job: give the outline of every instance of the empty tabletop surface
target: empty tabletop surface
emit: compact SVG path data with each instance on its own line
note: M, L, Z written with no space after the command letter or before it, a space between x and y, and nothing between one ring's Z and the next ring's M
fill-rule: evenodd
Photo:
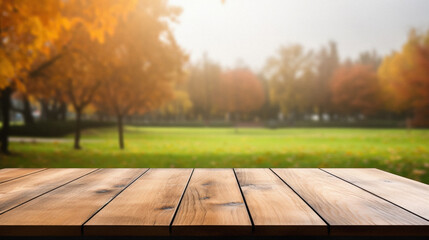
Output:
M189 236L429 236L429 185L377 169L351 168L290 168L184 169L111 168L107 169L69 168L50 169L10 168L0 170L0 236Z

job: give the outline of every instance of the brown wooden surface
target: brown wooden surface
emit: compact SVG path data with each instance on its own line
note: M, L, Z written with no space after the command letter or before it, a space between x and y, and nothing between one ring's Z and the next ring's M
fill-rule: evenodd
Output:
M0 184L0 214L8 210L36 197L73 180L84 175L96 169L47 169L49 170L42 171L20 178Z
M0 183L1 183L15 179L34 173L45 170L45 168L7 168L3 169L0 169Z
M90 220L84 227L84 235L132 236L169 236L169 227L186 185L191 175L192 169L151 169L141 177Z
M362 188L395 204L404 208L428 220L429 220L429 194L429 185L415 181L376 169L368 169L332 168L322 169Z
M242 235L251 234L252 225L237 182L234 173L232 169L195 169L191 179L183 197L176 216L173 222L172 229L173 234L184 235Z
M146 169L101 169L85 176L64 186L54 190L1 215L0 216L0 231L3 235L14 236L20 236L24 235L35 236L77 236L81 235L81 227L84 223L113 197L117 194L126 186L143 173Z
M319 215L327 221L330 226L330 235L351 235L355 236L364 235L391 235L395 236L404 235L426 235L428 230L429 222L363 190L325 172L319 169L272 169L308 203L317 211Z
M428 185L374 169L193 169L48 169L33 173L27 169L11 169L7 171L0 170L8 180L0 184L0 239L5 236L148 236L272 236L365 236L429 236L429 221L424 219L429 210L428 197Z
M255 233L262 235L328 235L328 227L322 219L297 195L269 169L247 169L236 169L236 174L245 198L254 223Z

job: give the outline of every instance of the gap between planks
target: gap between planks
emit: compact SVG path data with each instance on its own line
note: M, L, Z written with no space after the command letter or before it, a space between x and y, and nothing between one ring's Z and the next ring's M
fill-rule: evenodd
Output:
M91 171L73 179L66 182L53 188L39 194L14 206L7 209L1 212L0 211L0 215L2 215L29 202L47 194L53 191L69 184L84 177L100 170L101 169L95 169ZM40 171L36 173L39 173L43 171Z
M104 205L127 185L143 173L146 169L103 169L99 171L95 171L87 176L32 201L14 211L15 214L8 214L2 215L0 222L2 223L1 230L8 236L63 236L67 235L74 236L81 236L82 223L84 222L97 211L100 207Z
M255 230L255 225L250 211L245 197L239 181L236 173L235 168L232 169L237 183L239 189L244 203L249 216L252 227L252 232L256 231Z
M259 168L255 169L243 168L237 168L235 172L254 223L254 234L260 236L272 235L273 236L282 236L307 235L325 236L329 233L327 225L305 202L268 168Z
M172 224L172 235L191 236L203 236L248 235L252 234L252 224L236 179L232 168L216 169L195 169L183 198L179 205L177 214Z
M39 169L34 169L34 171L20 175L5 179L6 180L0 180L0 184L1 184L17 179L33 174L41 172L46 170L49 168L43 168ZM0 170L9 170L6 168L2 169ZM18 167L17 170L20 170Z
M330 172L325 170L326 169L319 168L320 170L325 172L333 176L350 184L367 192L379 198L396 206L414 215L423 219L424 220L429 221L429 219L426 218L396 203L387 199L388 198L381 197L381 196L354 183L345 179Z
M424 235L427 230L428 222L401 208L345 181L321 170L312 168L314 169L277 169L274 171L292 187L297 187L296 192L303 196L316 212L323 216L326 221L330 223L330 235L344 236L349 235L373 236L388 235L403 236L409 234L415 236ZM337 198L338 202L326 201L336 195L341 195L346 198ZM343 210L343 215L339 215L334 212ZM314 185L308 179L311 175ZM362 211L356 211L359 207L363 207ZM329 183L326 187L323 183ZM371 202L371 206L367 205Z
M133 183L100 211L90 220L84 226L84 236L91 236L106 235L111 236L170 236L169 228L176 208L192 172L193 168L183 169L170 169L156 168L151 169Z
M81 236L83 236L84 230L84 225L89 221L99 212L111 202L120 194L132 184L136 181L148 171L149 171L150 168L148 168L136 178L133 180L122 189L109 200L102 206L91 215L87 220L82 223L81 228Z
M328 235L330 235L330 225L326 219L325 219L314 209L312 205L307 202L297 191L293 188L271 168L269 168L272 173L276 176L288 187L308 206L312 209L314 213L318 215L320 219L322 219L325 224L327 225Z
M195 168L193 168L191 173L189 177L185 187L183 191L181 196L177 205L171 221L169 225L169 232L171 236L172 230L172 226L176 216L179 208L184 196L186 191L188 187L194 172Z

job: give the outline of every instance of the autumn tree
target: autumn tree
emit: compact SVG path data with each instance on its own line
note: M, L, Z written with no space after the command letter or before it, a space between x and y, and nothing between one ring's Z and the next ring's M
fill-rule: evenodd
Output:
M25 76L28 70L36 57L40 54L45 54L50 50L45 43L58 37L59 32L69 24L58 13L62 5L60 1L51 1L47 0L35 1L27 1L1 0L0 6L0 82L2 113L1 152L8 153L9 117L9 113L11 106L10 100L13 89L19 88L24 89L21 79ZM47 9L45 5L51 5Z
M76 117L74 148L80 150L81 121L82 115L85 109L91 104L102 81L108 74L106 59L110 57L110 52L103 49L106 36L113 34L117 25L121 19L127 16L128 12L135 8L136 1L123 2L115 0L109 0L100 5L95 1L76 1L71 5L64 8L63 14L75 20L75 24L61 40L68 43L63 48L61 44L57 44L57 48L61 47L59 51L60 58L50 65L51 70L48 74L42 75L42 81L46 81L46 76L49 76L48 88L40 88L36 91L51 100L61 103L60 107L65 106L62 104L69 104L73 107Z
M92 103L97 91L106 75L105 67L102 60L105 56L99 52L93 50L100 46L99 43L90 41L87 35L80 32L75 35L82 35L74 40L68 51L64 52L64 56L49 67L45 69L41 79L35 79L34 83L48 83L47 89L42 87L43 96L50 96L52 100L56 100L56 102L63 102L72 106L76 116L74 121L76 121L74 147L76 149L80 149L81 121L84 110Z
M186 83L186 87L189 94L190 98L193 103L193 112L197 117L199 116L203 117L205 121L209 121L211 116L215 110L215 99L218 95L222 70L219 64L218 64L213 61L205 54L201 60L195 64L191 65L189 68L189 75Z
M176 43L169 26L169 21L174 21L180 12L178 8L168 6L166 1L145 0L140 2L136 9L120 23L120 28L110 37L106 39L105 49L109 49L110 56L107 60L108 68L108 75L104 79L97 96L96 107L116 116L118 125L119 144L120 148L124 149L123 125L124 117L133 114L141 114L160 106L166 101L174 97L175 83L183 79L184 75L182 68L187 59L180 48Z
M262 84L256 76L249 69L243 68L239 68L223 72L221 76L221 80L219 89L217 93L216 104L217 109L228 114L234 114L234 118L237 122L240 118L240 115L246 114L259 109L264 104L265 98Z
M390 55L385 57L378 71L378 73L385 98L385 102L391 111L402 112L411 111L413 119L413 124L417 126L429 126L429 31L422 33L412 30L409 35L408 40L399 52L394 52Z
M315 55L316 67L317 71L314 83L310 88L312 92L310 96L312 98L316 112L319 114L319 119L322 119L322 114L332 114L333 108L331 100L332 98L331 87L331 80L333 75L339 64L339 58L338 53L337 46L335 42L330 42L327 47L322 47L320 51Z
M31 69L36 59L45 56L47 63L53 62L58 58L50 54L52 48L61 49L61 45L67 44L66 32L75 27L83 28L92 39L102 42L106 32L113 33L118 18L122 17L135 6L136 0L127 1L107 0L101 4L97 1L89 0L71 0L67 1L51 0L32 1L28 0L1 0L0 5L1 12L0 17L0 85L2 100L3 126L2 124L1 147L2 152L8 152L10 97L13 89L18 89L25 93L26 89L24 79L28 79L33 73L37 73L39 69ZM46 66L43 62L40 66Z
M260 108L260 109L254 112L255 116L258 118L266 120L278 118L279 108L278 104L269 101L270 92L269 81L265 78L267 77L261 71L257 76L261 83L263 88L265 99L264 103Z
M267 78L269 82L270 96L271 102L278 104L282 113L289 118L293 119L302 116L306 113L312 113L314 106L314 98L312 95L312 87L315 81L316 73L316 67L314 55L311 51L306 51L301 45L292 45L285 47L281 47L278 52L277 56L269 58L264 70L264 74Z
M360 114L367 116L373 115L381 108L380 99L380 88L376 72L371 65L355 64L348 64L340 67L335 71L331 83L332 99L336 112L345 116L356 116Z

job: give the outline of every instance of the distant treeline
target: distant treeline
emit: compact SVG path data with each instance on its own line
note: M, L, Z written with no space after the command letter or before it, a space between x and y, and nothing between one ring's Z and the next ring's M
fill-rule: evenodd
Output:
M261 73L254 73L243 65L232 69L224 69L217 63L205 56L198 62L189 66L188 80L178 86L174 99L160 108L147 114L147 119L154 121L165 120L200 120L208 122L222 119L232 121L274 120L289 122L308 120L323 122L335 121L333 122L346 121L352 125L364 120L402 121L409 126L419 127L429 125L429 33L419 33L412 29L407 41L400 50L383 58L374 51L362 52L358 58L340 61L336 43L332 42L317 51L306 50L300 45L282 46L275 56L268 59Z
M374 51L362 52L357 59L348 59L341 62L336 43L332 41L317 51L306 50L299 44L280 47L276 55L268 59L265 66L258 74L243 65L230 69L225 69L205 55L197 63L186 65L187 77L176 85L172 99L164 104L145 113L137 113L126 117L124 121L154 126L232 126L239 122L260 122L260 126L360 126L397 127L401 126L416 127L428 126L429 120L429 46L428 42L429 34L421 34L413 30L401 50L383 58ZM38 105L17 95L13 110L21 113L26 123L35 121L25 109L38 107L40 121L53 121L66 120L68 105L56 99L40 98ZM116 121L109 112L98 106L85 111L86 117L95 120ZM67 116L74 116L73 111Z
M259 72L252 71L243 64L227 69L205 56L198 63L189 63L189 57L176 41L170 23L175 21L180 14L180 9L163 0L107 1L102 4L92 0L68 1L41 0L37 1L0 1L0 6L3 11L0 46L0 116L2 120L0 136L0 153L8 153L8 137L11 133L10 121L22 118L29 131L40 122L75 120L75 132L74 149L80 149L80 137L84 119L93 118L114 120L117 124L119 148L124 149L124 123L129 118L155 123L162 121L177 122L202 122L207 125L214 121L235 125L263 125L267 122L277 121L278 125L297 126L297 122L346 122L351 124L368 120L403 121L408 126L429 126L429 33L411 31L407 41L400 50L382 58L374 51L364 52L356 59L340 61L336 44L331 42L317 50L306 50L299 44L280 47L276 54L268 59L263 69Z

